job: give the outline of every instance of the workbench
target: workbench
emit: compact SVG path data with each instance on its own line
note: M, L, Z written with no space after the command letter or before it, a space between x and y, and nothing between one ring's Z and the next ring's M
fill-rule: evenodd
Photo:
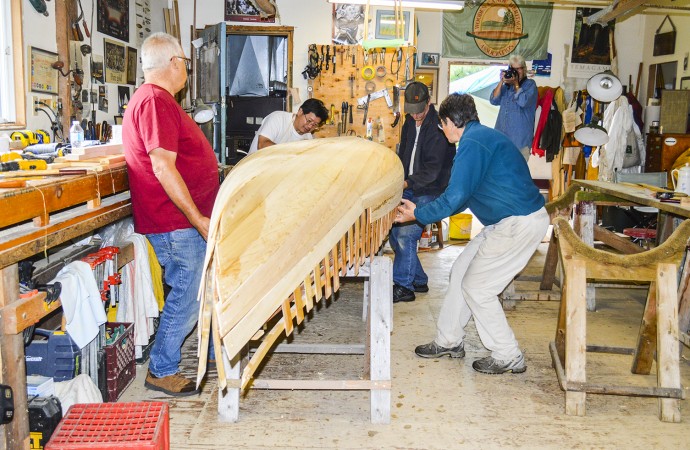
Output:
M15 414L12 423L0 427L3 437L0 448L15 449L29 448L29 432L23 338L22 331L50 314L62 305L59 300L47 305L44 292L28 298L19 299L19 285L18 262L41 253L47 254L50 249L86 235L104 226L131 215L131 206L126 167L76 175L29 178L25 187L0 190L0 210L4 211L0 218L0 337L0 383L10 385L14 392ZM133 255L122 254L119 262L124 265Z

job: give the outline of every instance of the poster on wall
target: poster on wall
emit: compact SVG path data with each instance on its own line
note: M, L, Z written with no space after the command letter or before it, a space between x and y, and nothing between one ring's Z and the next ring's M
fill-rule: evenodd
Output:
M105 82L104 77L104 63L103 56L101 55L92 54L91 69L91 73L92 77L97 84L102 84Z
M58 61L58 54L39 49L35 47L29 47L30 59L30 88L32 92L39 92L58 95L58 71L52 68L52 64Z
M610 27L604 24L595 23L591 25L584 24L584 18L602 10L597 8L584 8L578 7L576 10L576 16L573 37L573 42L571 55L568 67L568 77L588 78L600 72L610 69L611 64L609 38Z
M151 34L151 15L150 0L137 0L136 3L135 15L136 29L136 39L137 47L141 47L142 42Z
M98 87L98 109L103 112L108 113L108 87L104 85Z
M126 65L127 61L126 56L126 47L119 43L108 39L104 39L105 83L122 84L126 84Z
M236 22L252 22L275 23L276 10L275 0L225 0L225 20Z
M335 44L346 45L352 45L360 43L363 39L364 25L364 6L355 4L333 4L333 31L332 40Z
M97 31L129 43L129 0L98 0L97 17Z
M127 74L126 76L127 84L136 85L137 71L138 58L137 57L137 49L131 47L127 47L127 51L126 58L127 59L126 66L126 70Z
M130 86L118 86L118 114L123 115L127 104L128 104L130 97Z

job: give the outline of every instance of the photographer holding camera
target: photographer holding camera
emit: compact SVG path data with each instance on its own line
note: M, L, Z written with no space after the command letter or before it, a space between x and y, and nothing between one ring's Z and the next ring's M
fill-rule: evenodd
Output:
M534 127L536 107L538 98L538 92L535 80L527 79L526 74L527 70L524 58L520 55L512 55L509 59L509 68L501 72L501 79L491 94L490 103L500 107L496 122L495 129L505 134L517 146L526 161L529 157L534 134Z

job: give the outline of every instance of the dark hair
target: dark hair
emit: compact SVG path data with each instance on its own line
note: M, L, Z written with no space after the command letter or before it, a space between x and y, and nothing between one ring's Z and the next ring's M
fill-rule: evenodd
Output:
M444 121L449 118L456 127L461 128L465 126L468 121L479 121L477 112L473 97L468 94L463 94L453 93L446 98L440 105L438 113L440 120Z
M318 99L311 98L306 100L300 107L304 115L312 113L321 119L321 123L328 119L329 115L329 112L322 101Z

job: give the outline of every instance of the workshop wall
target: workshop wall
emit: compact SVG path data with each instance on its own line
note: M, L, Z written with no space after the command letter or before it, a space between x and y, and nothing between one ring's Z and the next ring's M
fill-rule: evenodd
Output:
M50 130L50 122L45 114L33 115L32 95L48 96L44 94L37 94L30 92L28 83L30 66L29 59L29 47L33 46L51 52L57 52L55 15L55 1L46 1L48 16L39 13L25 0L22 4L22 14L25 64L25 73L27 84L26 108L27 112L27 128L32 130L39 129ZM84 17L91 33L90 39L85 36L82 43L89 44L92 48L92 54L104 56L103 45L103 39L106 38L130 47L138 48L136 37L137 30L135 13L137 0L129 0L129 42L121 41L97 31L96 20L96 1L82 0L82 5L84 9ZM96 116L97 122L106 120L112 123L114 116L118 114L118 84L106 83L108 90L108 112L98 111ZM150 0L151 10L151 32L164 30L163 15L162 9L168 7L168 0ZM89 60L90 54L84 57L84 80L82 89L88 91L94 89L98 92L98 84L91 84L91 77ZM60 92L60 96L65 103L70 94ZM59 55L59 60L67 60L66 55ZM134 90L134 86L129 85L131 94ZM137 85L142 83L138 80Z

